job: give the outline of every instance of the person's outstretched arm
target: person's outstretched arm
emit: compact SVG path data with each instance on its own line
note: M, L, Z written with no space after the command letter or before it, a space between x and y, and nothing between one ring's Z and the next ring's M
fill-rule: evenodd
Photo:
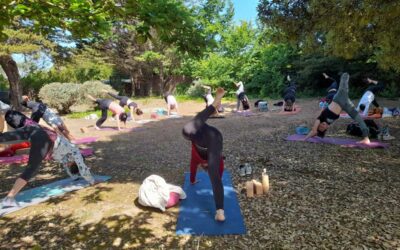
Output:
M96 99L92 96L88 94L87 93L87 97L94 102L96 102Z
M316 119L312 128L308 135L303 139L306 140L317 135L318 125L319 127L320 121L321 120Z

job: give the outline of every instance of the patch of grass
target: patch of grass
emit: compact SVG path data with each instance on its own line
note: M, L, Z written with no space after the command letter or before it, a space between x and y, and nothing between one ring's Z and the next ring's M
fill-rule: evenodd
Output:
M92 111L76 112L69 114L66 115L67 118L76 119L80 119L85 117L91 114L95 114L99 117L101 117L101 110L90 110ZM112 112L108 111L108 116L111 116L112 114Z

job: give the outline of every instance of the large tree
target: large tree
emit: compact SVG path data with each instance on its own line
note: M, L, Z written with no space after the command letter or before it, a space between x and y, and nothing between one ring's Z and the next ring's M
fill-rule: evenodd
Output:
M111 0L100 1L82 0L61 1L57 0L31 1L19 0L3 0L0 10L0 36L2 44L0 52L0 63L7 77L10 84L11 96L11 103L17 110L20 106L18 99L21 94L20 81L20 77L17 64L12 57L12 53L19 53L21 48L20 44L9 36L7 30L11 29L15 31L24 30L33 34L48 34L55 33L60 30L67 30L72 33L75 37L91 37L97 32L103 32L107 30L109 17L111 13L117 10L115 2ZM25 43L23 51L29 53L29 44ZM32 53L38 47L33 47Z
M278 30L280 41L289 41L294 43L305 51L313 51L318 50L328 55L339 56L348 59L356 58L362 55L368 55L371 61L377 61L382 68L387 69L391 68L400 73L400 44L398 40L400 33L400 6L397 0L382 1L368 0L351 1L345 0L332 1L328 0L261 0L258 7L258 14L260 19L266 26Z

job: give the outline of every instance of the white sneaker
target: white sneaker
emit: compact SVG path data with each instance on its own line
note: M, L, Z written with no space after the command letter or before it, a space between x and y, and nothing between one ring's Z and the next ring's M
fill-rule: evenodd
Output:
M245 166L245 174L247 175L251 175L252 173L252 168L249 163L246 163Z
M239 168L239 174L242 178L243 177L246 175L245 166L246 165L240 165Z
M2 203L2 208L13 207L18 207L19 205L17 201L14 199L16 198L6 197L5 198L4 197L2 201L1 205Z
M386 141L391 140L397 139L395 137L390 135L391 134L386 134L382 136L382 140Z

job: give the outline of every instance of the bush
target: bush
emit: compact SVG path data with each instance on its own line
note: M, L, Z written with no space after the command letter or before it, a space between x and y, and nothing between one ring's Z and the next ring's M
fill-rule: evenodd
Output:
M205 94L205 91L203 87L202 86L204 85L202 81L200 80L196 80L192 83L194 84L190 86L187 91L186 94L191 97L199 97Z
M39 94L39 98L48 105L52 108L56 108L59 113L63 114L70 113L70 107L76 103L79 97L79 91L80 85L73 83L63 83L55 82L46 85L41 88Z
M80 86L79 93L79 99L78 103L81 104L94 104L87 97L88 94L94 97L95 98L102 98L113 99L108 94L102 91L103 89L109 92L116 93L118 92L114 89L110 85L102 83L101 81L86 81Z

